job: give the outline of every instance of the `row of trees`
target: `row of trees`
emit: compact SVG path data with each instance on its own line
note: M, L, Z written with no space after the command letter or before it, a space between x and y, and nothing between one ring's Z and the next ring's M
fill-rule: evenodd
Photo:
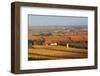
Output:
M72 41L69 37L69 40L65 40L59 41L58 40L57 45L64 46L66 46L66 44L69 44L69 47L78 48L82 48L87 49L88 47L88 42L86 41ZM45 38L42 36L36 40L28 40L28 44L30 47L34 45L43 45L45 42Z
M82 41L78 42L69 42L64 41L56 43L61 46L66 46L67 42L69 45L69 47L76 48L80 48L87 49L88 47L88 42L87 41L81 42Z

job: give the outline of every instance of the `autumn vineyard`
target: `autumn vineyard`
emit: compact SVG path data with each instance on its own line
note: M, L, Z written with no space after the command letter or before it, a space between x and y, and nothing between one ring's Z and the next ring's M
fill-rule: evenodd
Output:
M88 38L87 27L85 26L49 26L51 27L47 26L34 26L29 28L28 37L28 60L45 60L60 59L74 59L87 58L88 56L88 50L87 52L88 46L88 40L87 42Z

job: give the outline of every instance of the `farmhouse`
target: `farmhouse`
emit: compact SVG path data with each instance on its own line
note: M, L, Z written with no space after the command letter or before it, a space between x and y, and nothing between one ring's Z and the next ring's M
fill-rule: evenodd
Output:
M49 45L53 46L57 46L57 43L55 42L51 42L53 43L49 43Z
M59 44L56 42L52 42L48 44L52 46L57 46ZM66 43L66 47L69 48L69 43Z

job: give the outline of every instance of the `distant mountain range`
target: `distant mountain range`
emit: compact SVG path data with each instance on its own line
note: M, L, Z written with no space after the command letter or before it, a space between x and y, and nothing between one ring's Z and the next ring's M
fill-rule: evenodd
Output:
M86 31L86 33L88 29L87 25L70 25L64 26L66 25L63 26L61 26L57 25L59 26L56 25L52 26L54 25L50 26L52 25L48 26L50 25L46 26L29 26L28 31L30 32L28 33L35 32L46 32L59 31Z

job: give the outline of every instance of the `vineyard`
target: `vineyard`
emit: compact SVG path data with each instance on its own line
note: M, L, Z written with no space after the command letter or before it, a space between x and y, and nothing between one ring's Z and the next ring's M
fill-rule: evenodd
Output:
M85 49L69 48L68 48L61 46L49 46L37 45L35 46L34 46L30 48L29 47L28 53L29 57L28 55L29 58L27 59L32 60L47 60L50 59L48 60L53 59L70 59L83 58L87 58L87 50Z
M34 35L30 34L28 36L28 60L45 60L60 59L72 59L87 58L88 56L88 43L87 32L67 32L59 31L61 32L57 31L59 32L53 32L49 33L47 32L32 34Z

